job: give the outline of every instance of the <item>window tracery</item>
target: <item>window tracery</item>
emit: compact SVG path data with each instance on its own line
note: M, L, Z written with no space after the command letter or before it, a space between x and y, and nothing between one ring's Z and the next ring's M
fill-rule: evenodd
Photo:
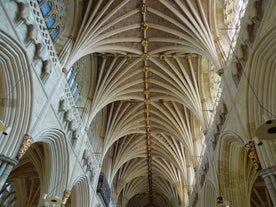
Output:
M48 30L49 30L50 36L53 41L56 40L60 33L62 27L63 28L64 28L65 20L64 15L65 17L64 11L65 13L65 4L64 0L60 1L62 0L37 0L38 3L46 25Z
M78 82L78 70L73 66L72 66L69 71L66 77L66 80L68 84L73 97L76 104L77 104L78 101L80 96L81 90L81 89Z

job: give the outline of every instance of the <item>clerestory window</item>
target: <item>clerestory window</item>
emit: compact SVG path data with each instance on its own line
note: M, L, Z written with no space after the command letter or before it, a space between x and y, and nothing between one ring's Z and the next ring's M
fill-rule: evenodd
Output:
M53 41L57 38L60 33L61 30L59 29L62 28L64 26L63 19L64 19L62 13L63 13L62 4L63 6L62 2L55 0L47 0L45 1L41 0L37 0L38 3L40 7L41 12L44 18L44 20L50 35L50 37L52 40Z
M66 79L75 102L77 104L78 101L80 96L80 91L81 93L79 85L77 81L78 73L74 68L75 67L71 67L67 74Z

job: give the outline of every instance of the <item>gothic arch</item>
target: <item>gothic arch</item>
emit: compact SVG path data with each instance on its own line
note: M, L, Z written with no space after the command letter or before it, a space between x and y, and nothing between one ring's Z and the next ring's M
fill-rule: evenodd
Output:
M46 154L45 158L47 163L49 167L45 175L48 179L47 183L49 184L46 189L42 189L42 192L47 194L50 196L58 196L61 200L66 189L68 184L70 164L69 155L69 149L68 142L65 135L60 129L50 128L41 132L37 137L36 142L43 142L47 145L49 149Z
M34 206L38 206L42 200L43 194L42 189L47 188L48 182L47 174L47 170L50 169L49 163L47 163L47 158L49 150L49 146L45 143L41 142L38 142L31 145L20 160L18 164L14 168L10 174L3 188L2 187L0 198L6 193L11 193L14 200L7 205L5 201L1 199L0 205L4 207L24 206L29 207Z
M201 206L207 207L211 207L216 206L216 199L217 195L215 187L211 181L208 181L204 184L203 189L203 199L201 200L202 204Z
M219 143L218 162L218 173L219 189L219 193L223 196L224 202L234 206L250 206L250 193L252 188L252 184L257 176L257 172L247 154L246 149L242 140L239 136L232 133L224 133L221 138Z
M248 118L249 122L256 122L256 127L264 123L264 117L273 118L275 118L276 110L275 112L276 100L276 96L273 90L275 87L276 76L275 69L275 55L270 55L276 53L276 38L275 40L276 32L276 27L274 26L264 33L259 41L256 42L255 47L253 54L248 62L247 72L248 80L251 86L248 86L247 95L246 93L247 98L248 112ZM255 129L252 130L255 132ZM274 116L272 117L272 113Z
M71 194L65 206L75 207L80 207L78 206L85 207L89 207L90 205L90 193L89 182L86 176L79 176L74 183L73 187L71 191Z
M252 57L248 62L247 72L248 80L251 86L248 86L248 90L246 91L248 114L248 123L253 123L250 128L252 137L256 136L256 131L260 125L264 124L265 121L270 120L276 118L276 95L274 91L276 84L276 77L275 68L276 60L275 56L276 52L276 28L275 26L268 29L263 33L262 38L257 41L255 45L255 49L253 53ZM258 154L262 168L268 168L276 165L276 155L275 151L276 143L275 139L273 140L262 140L263 144L262 146L257 148ZM259 137L260 139L263 137Z
M0 118L6 126L11 127L11 132L3 140L1 138L0 153L6 156L14 158L16 155L25 133L29 130L32 113L32 106L33 102L32 91L32 86L31 67L24 50L20 46L20 44L9 36L3 31L0 31L0 80L1 84L0 89L0 96L1 100L0 109Z

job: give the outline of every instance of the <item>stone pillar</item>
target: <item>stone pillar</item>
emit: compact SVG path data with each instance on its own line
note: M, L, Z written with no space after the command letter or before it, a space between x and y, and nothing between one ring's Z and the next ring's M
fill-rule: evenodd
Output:
M5 184L8 177L13 168L18 162L17 160L11 158L4 155L0 154L0 189L2 189L4 185Z
M265 183L270 195L273 205L274 206L276 206L276 166L269 168L260 170L259 173L260 176L264 179Z

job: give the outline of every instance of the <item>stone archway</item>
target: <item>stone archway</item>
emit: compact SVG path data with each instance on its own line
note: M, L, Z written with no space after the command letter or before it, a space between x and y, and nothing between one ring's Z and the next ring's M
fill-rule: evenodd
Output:
M83 176L79 178L78 179L75 183L69 195L69 190L68 193L68 199L65 204L64 207L80 207L78 206L85 207L89 207L90 205L90 193L88 180L86 176Z
M220 147L218 161L218 169L219 191L220 194L223 198L224 204L227 204L231 206L239 206L250 207L250 194L252 186L258 175L254 164L249 157L242 139L236 135L229 133L223 135L220 141Z
M262 177L260 176L258 176L253 185L250 198L250 206L253 207L271 207L273 206L268 190L264 181Z
M40 142L32 145L24 155L9 175L5 185L3 187L0 194L0 206L5 207L19 207L23 206L28 207L38 206L39 202L41 198L41 186L44 185L45 171L47 168L45 161L47 147L44 143Z

